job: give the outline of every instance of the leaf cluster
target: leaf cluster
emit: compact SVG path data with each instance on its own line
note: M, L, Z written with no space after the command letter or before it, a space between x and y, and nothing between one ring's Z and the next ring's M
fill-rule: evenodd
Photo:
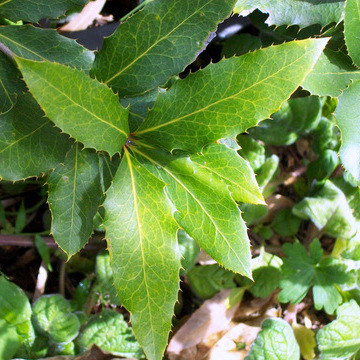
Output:
M97 257L97 283L82 283L92 289L83 294L78 290L77 301L99 295L101 304L123 305L131 314L132 329L148 359L161 359L165 350L179 288L179 272L186 275L197 296L207 299L220 289L236 287L238 282L255 296L266 297L280 285L279 301L297 303L312 289L315 307L333 314L340 304L357 296L356 272L349 275L349 262L341 254L324 256L320 241L314 240L307 251L299 242L284 245L285 260L266 253L252 260L247 225L255 224L257 233L268 239L275 233L283 237L291 237L297 234L302 221L309 220L324 234L347 241L357 233L359 217L356 211L360 173L358 117L360 56L357 44L360 19L358 0L306 2L227 0L153 0L120 25L95 54L53 31L20 22L36 23L42 18L58 18L75 7L85 6L86 0L41 1L36 4L31 0L0 1L0 42L5 51L0 53L0 178L7 182L43 176L48 191L47 199L52 218L50 233L69 259L82 249L96 229L104 230L109 254ZM52 344L62 344L65 352L73 350L82 322L65 299L57 295L41 297L31 308L24 295L18 295L27 311L23 319L1 317L9 341L22 346L23 325L33 331L33 344L42 337ZM269 150L273 146L291 146L303 138L311 139L311 153L306 162L306 180L293 187L301 199L292 209L279 212L269 226L265 200L275 193L278 183L280 158ZM243 35L228 40L222 45L225 58L186 76L177 77L206 46L217 26L233 12L245 15L256 9L249 17L259 36ZM271 336L284 339L283 358L299 359L299 350L283 320L270 320L265 323L247 358L265 358L272 350ZM88 321L82 330L76 345L83 350L95 336L104 337L99 329L113 328L125 338L133 335L117 311L106 310ZM221 266L193 267L199 246ZM339 164L337 151L349 176L343 181L330 178ZM24 216L18 216L17 232L24 230ZM134 356L140 352L138 343L132 342ZM4 286L18 292L4 277ZM44 354L57 353L39 345ZM239 275L256 280L253 285ZM325 349L319 334L319 350Z

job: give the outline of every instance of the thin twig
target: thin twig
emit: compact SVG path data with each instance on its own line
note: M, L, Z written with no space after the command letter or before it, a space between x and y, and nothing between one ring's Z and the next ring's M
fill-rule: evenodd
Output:
M34 236L30 235L0 235L0 246L8 246L31 247L35 246L34 240ZM104 238L100 236L94 236L86 246L85 244L85 249L90 251L93 250L99 250L105 247L105 243L101 241ZM47 236L42 236L44 241L49 248L58 248L58 246L54 241L53 237Z

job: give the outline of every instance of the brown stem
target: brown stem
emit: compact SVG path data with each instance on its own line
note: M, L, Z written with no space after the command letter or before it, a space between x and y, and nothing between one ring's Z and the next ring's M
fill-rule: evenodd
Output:
M8 246L31 247L35 246L34 240L34 236L26 235L0 235L0 246ZM85 247L86 250L99 250L105 247L105 242L101 241L104 238L100 236L93 236L89 242ZM58 248L58 246L54 241L53 237L47 236L42 236L42 237L46 244L50 248Z

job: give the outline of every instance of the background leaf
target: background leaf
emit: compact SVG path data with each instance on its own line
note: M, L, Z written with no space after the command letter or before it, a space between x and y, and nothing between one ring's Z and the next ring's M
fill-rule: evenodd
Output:
M71 305L67 300L60 295L44 295L35 302L33 306L33 323L37 331L52 340L52 341L65 344L69 342L77 336L80 326L79 321L75 315L71 313Z
M150 360L160 359L166 346L179 285L180 254L177 244L176 234L177 226L171 215L172 211L170 204L164 192L164 183L157 179L126 151L115 177L113 183L108 192L104 205L106 213L105 221L106 235L110 255L112 262L114 281L121 303L131 312L131 320L134 331L139 342Z
M84 6L89 0L53 0L50 2L46 0L38 0L35 2L32 0L0 0L0 17L4 17L14 21L22 20L32 22L36 22L43 18L56 18L61 15L64 15L67 10L76 6Z
M29 333L31 325L30 321L32 312L30 303L27 297L23 291L16 285L8 280L4 276L0 276L0 319L4 321L8 325L13 326L16 330L17 334L25 336Z
M81 352L88 350L94 343L103 350L110 352L114 355L139 358L142 354L141 349L135 338L131 328L128 325L124 319L122 314L106 309L104 309L101 313L94 316L88 321L77 340Z
M297 343L291 326L285 321L279 318L271 318L265 320L262 324L262 328L252 346L248 355L245 359L248 360L300 360L300 354L299 347Z
M17 103L9 112L0 116L0 177L7 180L19 180L33 176L37 176L48 171L56 166L63 161L70 145L68 138L52 125L51 121L46 118L36 102L29 93L19 96Z
M128 135L128 109L123 108L119 103L118 97L106 86L91 78L81 71L55 63L47 62L37 62L16 58L24 78L32 93L48 117L62 130L83 143L86 147L106 151L111 155L120 152ZM61 78L61 83L57 80Z
M360 348L360 328L353 325L359 323L360 319L360 308L354 300L351 301L340 306L337 312L337 319L320 329L316 336L321 355L324 358L337 360L338 359L351 358Z
M349 238L353 236L356 231L355 220L343 192L328 179L316 194L306 197L299 203L293 207L293 213L297 216L304 219L310 219L320 231L321 228L330 235L336 237Z
M172 87L165 93L159 95L153 108L149 113L147 118L136 132L135 135L168 150L179 149L195 152L200 151L203 146L222 138L232 138L274 113L291 94L303 80L317 60L327 40L317 40L310 39L302 41L296 41L264 49L235 58L227 59L208 66L204 69L193 74L189 74L186 79L176 81Z
M113 35L105 40L102 50L96 56L94 66L92 70L92 75L112 87L120 96L140 94L165 83L172 76L183 70L187 64L192 62L195 58L195 54L204 48L204 43L211 31L215 31L217 24L229 15L236 0L169 0L165 2L161 0L155 0L146 5L144 9L133 16L120 26Z
M333 22L339 22L342 16L344 5L344 0L318 0L312 1L294 0L290 2L285 0L278 0L275 2L271 0L238 0L234 10L234 12L241 14L246 10L246 13L257 8L263 12L270 14L266 22L270 25L292 25L296 24L305 27L314 24L318 24L325 26Z
M31 60L39 61L46 60L72 66L80 70L88 71L93 63L94 57L93 52L89 51L73 40L65 37L58 34L56 30L50 29L43 29L29 25L21 26L0 26L0 42L9 48L11 52L20 57Z
M195 266L187 273L187 277L192 290L196 295L205 300L211 298L218 292L223 289L228 289L237 287L234 281L234 273L223 268L222 268L217 264L213 264L211 265Z
M101 202L102 196L98 159L98 155L92 150L88 149L82 149L81 144L75 143L67 155L64 164L57 167L55 171L50 174L47 181L49 194L48 199L49 207L52 214L52 220L51 231L56 241L69 257L73 255L81 249L89 239L93 230L93 219Z

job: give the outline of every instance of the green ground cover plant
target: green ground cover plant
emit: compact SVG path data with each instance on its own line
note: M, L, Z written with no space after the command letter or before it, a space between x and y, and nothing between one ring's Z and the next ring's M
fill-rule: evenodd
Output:
M164 356L179 291L179 276L185 276L194 294L203 302L225 287L263 299L280 290L277 298L279 304L297 304L308 298L316 310L337 318L316 332L317 350L324 359L356 359L360 344L358 332L347 325L358 321L360 247L357 232L359 227L360 139L358 127L360 87L359 55L360 4L358 0L279 1L213 0L146 0L142 9L126 19L95 54L52 30L33 26L42 18L57 18L72 9L85 5L86 0L56 1L51 4L24 0L0 0L0 110L0 174L2 191L34 182L43 186L41 205L46 199L51 215L50 233L70 263L87 243L95 231L101 233L107 243L107 252L97 255L94 273L80 283L71 302L60 295L42 295L32 306L24 293L4 276L0 277L0 325L5 335L0 341L0 358L37 358L61 354L74 355L87 350L94 344L117 355L158 360ZM284 319L266 319L246 359L311 359L293 329ZM187 74L182 71L195 60L218 25L233 13L249 17L256 34L237 34L220 43L222 59ZM268 200L282 191L291 177L284 177L283 149L298 149L306 141L302 162L303 171L290 182L294 206L286 206L269 219ZM1 204L0 221L4 233L23 234L29 210L22 201L12 222ZM36 245L47 267L51 270L50 252L37 232ZM218 263L204 266L195 265L200 247ZM260 255L252 257L248 229L260 240L258 247ZM280 237L281 257L271 253L266 242ZM305 224L312 224L315 236L300 237ZM131 328L116 308L122 306L130 313ZM340 332L341 338L335 345L331 338ZM325 239L332 239L332 248L325 246ZM96 303L102 311L92 311ZM104 333L113 328L111 336Z

